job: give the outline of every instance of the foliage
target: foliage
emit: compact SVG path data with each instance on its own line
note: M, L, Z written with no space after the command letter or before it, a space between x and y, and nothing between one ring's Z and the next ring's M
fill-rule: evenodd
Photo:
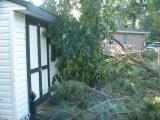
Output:
M135 0L120 0L122 1L117 1L117 2L116 6L118 14L116 16L118 20L117 19L117 24L119 29L128 28L137 28L138 26L136 24L141 17L142 17L145 11L145 7L146 7L144 3L142 2L138 2Z
M158 26L158 24L160 24L159 20L160 22L160 14L157 12L153 12L151 13L150 14L150 15L144 17L143 21L141 21L141 25L143 30L148 31L150 31L150 38L148 42L147 40L147 43L158 42L160 41L159 38L160 40L160 35L159 37L160 33L160 30Z
M58 1L46 0L44 7L46 9L56 13L59 17L57 24L54 28L50 28L51 30L52 44L58 47L61 51L61 56L58 57L58 61L57 65L59 72L56 76L60 83L53 86L51 89L54 93L54 95L50 101L50 106L54 108L51 109L53 110L46 113L45 118L47 120L51 119L56 120L62 120L66 119L75 120L90 120L88 119L97 120L105 120L109 119L114 120L126 120L131 119L143 120L147 119L149 120L160 119L159 110L160 110L159 101L159 93L160 89L159 84L159 79L157 78L154 79L150 77L146 71L138 69L132 66L131 65L129 60L128 63L124 63L118 62L113 59L105 60L101 46L101 40L109 37L109 30L115 30L114 17L117 13L117 8L114 7L116 0L60 0ZM72 12L73 9L77 9L80 14L78 18L73 15ZM148 59L150 59L148 53L143 55ZM99 92L95 93L96 92L90 91L99 88ZM133 15L130 19L138 19ZM128 12L131 14L133 12ZM91 89L94 87L95 89Z
M142 55L144 59L149 61L153 61L158 59L158 52L156 52L151 50L147 50L143 52L142 51Z
M157 41L155 42L160 41L160 30L158 26L160 23L160 14L159 9L160 11L159 7L160 9L160 1L158 0L151 0L153 1L148 1L146 9L146 14L144 14L144 15L140 22L141 28L141 29L146 31L150 31L150 37L149 41L146 42L150 43L155 41Z
M103 53L101 46L101 40L108 36L108 30L114 30L114 26L113 17L114 10L112 10L112 0L59 0L53 5L51 0L47 0L45 6L44 4L45 9L49 9L51 11L55 11L59 18L57 24L54 28L51 28L52 33L51 33L53 40L51 42L61 49L61 55L58 59L57 68L58 66L59 74L63 80L76 80L83 81L90 85L90 86L94 86L98 80L103 80L104 78L105 61ZM80 12L80 17L76 18L72 13L73 10ZM51 8L54 7L54 9Z
M125 90L128 91L129 95L132 95L136 93L135 85L134 85L132 81L127 80L123 80L125 81L120 82L120 87Z
M80 82L74 81L64 81L64 83L62 83L56 86L53 90L58 90L55 94L55 96L61 96L56 101L56 103L49 105L53 107L52 110L53 111L49 111L44 115L43 120L63 120L67 119L74 120L105 120L109 119L114 120L135 120L133 119L142 120L158 120L160 117L160 102L159 91L160 89L159 84L159 80L156 78L150 78L146 80L137 77L135 78L131 78L128 80L126 80L105 81L106 86L101 89L108 97L104 97L95 93L91 92L89 87L85 84ZM83 94L79 91L82 91L86 94ZM54 100L55 101L54 97L50 101Z
M51 104L56 104L56 101L58 101L62 99L67 100L69 101L78 103L79 101L83 101L84 98L83 98L85 95L88 89L88 86L85 84L81 82L75 81L67 81L69 82L64 81L62 82L60 83L62 84L57 84L52 86L51 91L55 92L56 90L56 92L51 101L53 103Z
M132 65L129 63L120 62L116 60L114 58L112 59L108 59L107 63L106 72L106 78L105 76L106 80L110 80L112 81L126 79L130 76L129 75L133 70ZM108 71L110 72L107 72Z
M160 24L160 14L159 10L160 6L160 1L158 0L149 0L144 3L143 4L143 0L141 0L138 2L135 0L120 0L122 1L117 1L115 5L116 13L116 22L117 26L119 29L130 28L134 28L138 29L142 31L145 31L150 32L149 39L145 42L150 43L154 42L159 41L160 41L160 29L158 25Z

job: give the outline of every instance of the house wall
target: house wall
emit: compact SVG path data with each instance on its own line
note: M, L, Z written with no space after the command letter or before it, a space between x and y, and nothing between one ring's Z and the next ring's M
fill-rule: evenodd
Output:
M25 8L14 4L4 1L0 1L0 120L21 120L25 118L25 120L29 120L27 118L29 114L28 95L27 79L26 60L26 41L25 20L25 14L16 12L16 10L24 10ZM50 49L50 77L52 81L52 79L56 72L55 63L57 62L52 62L51 59L51 47Z
M27 92L26 67L25 36L25 16L22 14L17 13L13 11L19 9L20 11L21 7L20 6L4 1L0 1L0 120L18 120L23 118L28 115L28 99Z
M145 39L145 35L143 34L129 34L128 43L129 44L134 46L132 47L135 47L137 49L144 49Z
M144 49L145 39L145 34L141 34L133 33L135 34L131 33L114 33L113 35L119 42L120 40L120 43L124 45L126 41L125 39L127 39L127 44L131 45L132 47L138 50ZM115 42L112 44L117 44Z
M24 14L16 12L14 12L14 34L14 43L13 41L14 47L14 80L12 81L15 81L15 100L16 104L17 118L20 119L21 119L28 115L29 111L28 96L27 76L26 53L26 39L25 16Z
M10 39L11 33L11 25L10 21L11 15L9 10L3 10L4 8L4 6L1 6L4 3L0 2L0 116L0 120L13 120L13 114L14 116L13 110L14 106L13 105L13 97L12 93L13 89L12 84L11 67L11 43Z

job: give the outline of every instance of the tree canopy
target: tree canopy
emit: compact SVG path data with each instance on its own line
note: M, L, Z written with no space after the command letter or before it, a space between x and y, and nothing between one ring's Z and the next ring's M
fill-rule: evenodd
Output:
M160 22L160 1L158 0L146 0L144 3L144 0L121 0L116 6L118 11L119 11L117 15L118 22L116 23L119 29L128 28L126 27L131 27L136 29L140 31L146 31L151 33L150 36L150 38L148 42L160 41L160 31L159 26Z
M109 40L110 35L110 31L114 31L118 28L119 29L130 27L142 30L151 32L151 41L155 41L159 40L159 36L160 30L158 26L160 20L159 9L160 4L158 0L146 2L134 0L122 0L118 1L112 0L55 0L45 0L43 7L44 8L58 15L58 20L57 25L53 28L51 28L52 42L62 54L59 58L58 64L57 65L60 72L58 76L62 79L70 80L69 79L83 80L88 82L88 84L93 84L89 82L94 80L96 81L104 78L103 70L104 58L102 48L101 49L102 40L107 39Z
M105 67L104 62L105 61L103 53L101 46L102 40L109 36L109 31L115 30L114 17L115 11L113 6L114 0L61 0L57 1L47 0L46 1L43 7L46 9L56 13L59 17L57 24L54 28L51 28L52 33L52 39L53 37L52 43L56 45L61 51L61 56L59 57L57 66L59 70L59 75L58 75L61 79L68 80L72 79L73 80L77 80L84 81L93 86L98 79L103 79L104 75L104 71L103 67ZM79 14L78 19L73 12L73 11L77 11Z
M150 36L150 40L147 42L151 42L155 41L159 42L160 40L160 26L159 28L160 22L160 1L158 0L153 0L155 1L151 1L147 3L147 5L146 9L145 14L141 20L140 23L142 30L147 31L149 31L151 33Z

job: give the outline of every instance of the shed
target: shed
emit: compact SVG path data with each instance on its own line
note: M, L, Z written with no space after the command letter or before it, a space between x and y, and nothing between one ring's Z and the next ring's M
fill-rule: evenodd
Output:
M135 49L137 50L141 50L144 49L145 45L145 42L147 37L149 33L147 32L133 31L134 30L130 31L121 31L113 32L112 34L121 44L130 46ZM117 43L113 42L114 45L117 45L115 44Z
M54 25L57 18L54 14L48 12L38 7L37 7L30 3L22 0L0 0L0 120L29 120L30 114L29 97L32 90L36 95L36 105L42 103L50 94L48 89L51 84L51 79L54 75L56 71L55 62L51 61L51 47L45 35L46 31L47 33L47 28L48 24Z

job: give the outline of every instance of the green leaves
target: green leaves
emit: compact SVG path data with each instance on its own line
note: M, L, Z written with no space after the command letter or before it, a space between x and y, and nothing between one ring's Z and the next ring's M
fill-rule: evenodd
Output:
M60 101L58 100L63 100L64 99L72 102L76 102L77 103L78 101L82 101L87 93L87 90L89 90L89 87L85 84L81 82L75 81L71 81L71 80L69 81L64 81L59 84L55 85L52 86L51 91L55 92L56 90L55 96L58 103ZM55 104L54 102L53 104ZM55 103L55 100L54 101Z
M59 47L57 48L62 50L62 54L58 60L57 66L59 71L59 74L63 80L76 80L85 82L90 85L95 85L98 80L104 79L104 71L103 67L105 66L105 60L101 46L101 40L105 38L103 37L108 35L108 31L114 29L114 22L112 18L113 16L111 11L113 11L112 8L106 1L109 1L107 0L71 0L59 0L53 5L53 9L50 5L45 5L47 10L54 9L57 14L58 15L60 16L57 25L53 28L51 28L52 35L52 43ZM71 12L76 8L81 13L80 18L77 20ZM51 3L51 0L48 0L48 3Z

